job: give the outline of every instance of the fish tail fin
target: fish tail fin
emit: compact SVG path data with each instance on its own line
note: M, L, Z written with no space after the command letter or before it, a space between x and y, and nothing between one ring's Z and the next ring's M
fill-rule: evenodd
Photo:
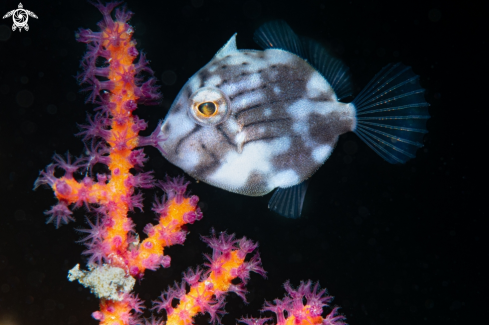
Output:
M306 180L298 184L287 188L277 188L270 200L268 205L269 209L275 212L284 217L289 218L295 219L300 217L307 188L309 181L310 180Z
M423 146L422 142L423 136L427 133L426 122L430 117L428 110L429 105L424 98L424 89L419 85L418 77L410 67L399 63L386 66L379 72L353 101L356 111L357 123L353 132L359 136L366 144L389 163L404 163L410 159L415 157L417 149Z

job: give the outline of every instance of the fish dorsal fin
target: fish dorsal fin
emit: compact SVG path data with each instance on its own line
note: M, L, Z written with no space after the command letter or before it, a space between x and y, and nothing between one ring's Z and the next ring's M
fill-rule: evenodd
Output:
M305 56L310 64L314 67L324 76L335 92L338 99L339 100L347 97L353 94L350 72L348 67L339 59L333 56L319 43L313 40L304 37L302 40Z
M237 33L235 33L221 49L216 53L215 58L217 58L219 59L224 57L230 54L231 53L236 52L238 51L236 43L236 39Z
M255 42L264 49L281 49L295 54L305 59L302 43L300 39L293 31L288 24L281 20L273 21L264 24L255 31L254 36Z
M349 72L349 68L338 59L333 56L320 44L310 39L298 37L288 25L288 24L281 20L267 22L257 30L254 35L254 41L264 49L281 49L295 54L307 61L324 76L335 92L338 99L348 97L352 92L352 86Z

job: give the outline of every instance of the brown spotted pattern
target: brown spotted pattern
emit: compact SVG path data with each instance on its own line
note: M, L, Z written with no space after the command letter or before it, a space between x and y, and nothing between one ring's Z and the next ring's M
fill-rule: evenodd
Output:
M193 76L184 87L172 106L164 122L161 132L167 140L161 143L166 158L195 178L230 191L248 195L264 195L272 190L270 180L274 176L269 173L278 173L285 170L293 170L301 181L311 176L324 162L313 158L313 152L317 147L327 145L333 148L340 134L350 131L355 122L354 112L346 104L338 103L332 89L329 85L311 95L307 85L316 72L306 61L288 52L288 62L275 62L271 58L277 49L270 49L265 51L239 51L218 59L214 59ZM229 153L243 154L246 146L257 142L272 143L275 139L288 139L290 146L286 151L267 158L273 167L270 172L250 171L242 185L238 186L221 181L214 181L213 177L218 169L224 164ZM227 119L218 125L204 126L197 124L187 112L190 106L189 99L196 90L203 87L214 87L220 89L228 96L231 112ZM304 110L309 104L315 109L310 112ZM238 165L235 173L241 172ZM254 81L247 83L253 75Z

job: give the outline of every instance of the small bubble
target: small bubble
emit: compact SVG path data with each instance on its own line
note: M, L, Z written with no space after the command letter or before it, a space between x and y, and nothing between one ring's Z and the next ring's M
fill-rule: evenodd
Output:
M53 115L56 114L57 110L57 107L55 105L51 104L47 106L46 109L46 110L48 113Z
M23 121L21 125L21 129L24 134L27 135L34 134L37 129L37 127L35 123L30 121Z
M451 310L457 310L461 308L462 304L460 301L456 300L454 301L453 301L450 307Z
M141 36L145 34L147 30L147 26L144 23L140 22L135 26L135 30L137 31L138 35L142 35Z
M33 303L34 301L34 297L32 296L27 296L25 299L25 303L29 305Z
M27 90L22 90L18 92L16 96L16 101L19 106L24 107L29 107L33 104L34 100L34 96L33 93Z
M62 27L58 29L57 34L58 38L62 40L67 40L71 39L72 34L70 30L69 29L65 27Z
M394 293L399 294L401 294L403 291L402 286L400 284L396 284L393 289Z
M289 257L288 262L291 263L300 263L302 260L302 255L298 253L292 253Z
M163 72L161 78L163 83L166 85L170 86L175 84L177 77L177 76L175 72L171 70L168 70Z
M207 203L203 201L199 201L198 206L202 212L203 212L207 211L208 205Z
M246 17L250 19L257 19L261 14L262 10L262 6L259 2L254 0L246 1L243 5L243 10L245 17Z
M66 99L71 102L75 101L76 99L76 94L73 92L68 92L66 95Z
M27 84L29 80L29 78L25 76L23 76L20 78L20 82L23 84Z
M10 286L7 284L2 284L0 288L0 290L4 293L8 293L10 290Z
M437 22L441 20L441 15L442 17L441 11L438 9L435 8L430 10L428 15L430 20L434 22Z
M345 52L345 48L340 44L337 45L333 48L335 49L333 49L336 54L341 55Z
M15 220L18 221L22 221L26 220L26 215L24 211L19 209L20 210L15 211L14 216Z
M55 309L56 305L56 301L52 299L46 299L44 302L44 307L46 311L51 311Z
M393 55L394 57L398 57L400 53L397 51L393 51Z
M32 271L28 274L27 279L28 283L33 286L36 287L37 287L42 284L43 281L45 277L45 274L41 272L36 271ZM30 259L30 257L26 256L26 260Z
M11 27L9 27L5 25L0 25L0 41L6 41L10 39L11 33Z
M356 142L351 140L347 140L343 145L343 149L346 154L351 155L355 154L357 151L358 147Z
M367 208L362 206L358 208L358 213L361 215L359 216L365 217L369 216L369 212Z
M378 48L376 52L378 57L382 57L384 56L386 52L384 48Z
M199 8L203 6L204 2L204 0L191 0L192 6L195 8Z
M32 43L31 39L27 37L23 39L22 42L25 48L26 47L27 47L31 45Z
M0 93L3 95L5 95L9 93L10 89L10 87L8 85L4 84L3 83L0 87Z

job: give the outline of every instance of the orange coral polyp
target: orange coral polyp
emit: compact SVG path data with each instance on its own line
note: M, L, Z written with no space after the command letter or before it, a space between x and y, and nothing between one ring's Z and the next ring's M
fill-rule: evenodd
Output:
M181 203L177 203L175 198L168 202L167 216L169 218L163 217L161 221L161 225L168 226L171 221L176 220L181 224L184 224L183 217L185 213L195 211L195 206L190 205L190 198L183 198Z
M144 272L146 268L144 261L153 256L151 255L164 256L164 247L172 245L174 243L169 242L164 238L160 237L163 230L175 233L182 231L181 227L185 224L184 217L185 213L192 212L196 212L197 207L190 203L190 198L183 198L181 203L177 203L175 199L169 200L166 204L167 213L159 217L159 224L153 226L152 231L145 240L140 243L137 253L133 258L129 258L128 268L137 267L140 273Z
M100 321L100 325L124 325L128 324L129 319L131 315L130 314L132 308L129 305L127 301L120 301L102 300L100 304L100 311L93 314L93 317Z

